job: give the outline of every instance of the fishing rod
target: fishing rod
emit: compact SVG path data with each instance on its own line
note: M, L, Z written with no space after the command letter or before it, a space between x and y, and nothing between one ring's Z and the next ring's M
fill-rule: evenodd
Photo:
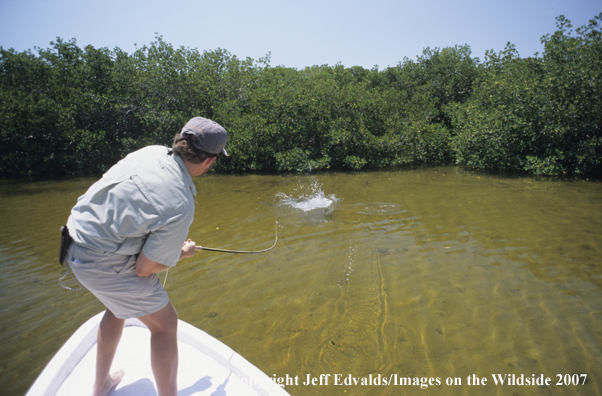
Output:
M273 245L269 248L261 250L256 251L234 250L223 249L215 248L211 248L199 246L195 247L195 251L204 251L202 250L210 251L228 253L241 253L246 254L259 253L263 253L271 250L277 245L278 235L277 231L279 222L275 221L275 240ZM70 270L68 263L65 263L67 268L67 273L63 277L59 279L59 284L64 288L73 291L77 291L81 290L82 286L73 275ZM74 289L67 286L63 285L62 280L63 280L69 275L78 283L79 287L80 288ZM169 270L169 267L166 272L165 277L163 283L164 288L165 286Z
M226 253L241 253L245 254L262 253L272 250L276 246L278 238L277 230L278 228L278 223L276 220L275 227L275 241L273 245L269 248L261 250L256 251L234 250L225 249L213 248L198 246L195 247L195 251L210 251Z
M232 250L215 248L211 248L199 246L195 246L195 251L204 251L202 250L210 251L228 253L242 253L246 254L259 253L263 253L271 250L275 247L277 243L278 237L277 231L279 222L275 221L275 241L273 245L269 248L257 251ZM165 277L163 282L163 286L165 287L169 270L169 267L166 271Z

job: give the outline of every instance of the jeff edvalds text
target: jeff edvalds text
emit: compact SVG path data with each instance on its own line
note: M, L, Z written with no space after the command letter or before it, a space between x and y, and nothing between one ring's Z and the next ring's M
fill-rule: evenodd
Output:
M286 374L285 376L274 375L271 379L281 387L292 386L413 386L425 389L431 386L486 386L490 385L499 386L578 386L586 384L587 374L556 374L554 379L543 374L492 374L488 377L472 374L466 377L414 377L395 374L386 375L376 374L370 374L366 376L355 376L351 374L323 374L317 375L307 374L303 376Z

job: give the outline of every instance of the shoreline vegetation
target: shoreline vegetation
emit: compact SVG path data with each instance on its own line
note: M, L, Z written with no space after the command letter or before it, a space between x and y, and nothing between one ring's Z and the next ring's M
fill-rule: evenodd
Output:
M484 61L472 57L469 45L427 49L413 61L406 57L396 66L382 70L337 64L308 67L302 70L270 65L270 57L240 59L223 49L202 52L184 47L175 48L157 35L154 41L129 54L119 49L78 47L74 38L67 42L59 38L47 49L35 48L37 55L28 50L20 53L0 47L0 178L84 176L101 174L128 153L149 144L170 145L174 134L193 116L206 116L225 126L229 133L228 151L231 156L216 162L215 171L223 173L267 172L283 173L334 170L363 170L450 163L495 172L511 172L554 177L599 177L602 173L602 12L585 26L575 29L563 15L557 18L557 32L542 37L544 53L522 59L511 42L500 52L487 51Z

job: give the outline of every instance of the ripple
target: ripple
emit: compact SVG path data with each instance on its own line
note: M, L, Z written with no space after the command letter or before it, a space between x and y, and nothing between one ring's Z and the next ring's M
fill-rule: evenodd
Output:
M369 215L397 215L409 211L402 205L391 203L374 202L376 203L363 204L365 203L355 205L357 208L357 213Z

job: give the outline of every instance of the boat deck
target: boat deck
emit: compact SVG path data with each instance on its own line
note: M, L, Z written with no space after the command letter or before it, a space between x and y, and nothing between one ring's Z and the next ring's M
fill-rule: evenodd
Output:
M272 381L269 377L224 344L200 330L181 320L178 325L179 366L178 371L178 396L194 395L231 396L237 395L252 396L287 396L287 392ZM96 353L96 334L102 313L88 321L75 333L51 361L26 396L41 395L74 396L89 394L94 380ZM111 392L110 396L153 396L157 395L155 382L150 363L150 332L138 319L128 319L112 367L112 371L123 369L125 374L122 380Z

